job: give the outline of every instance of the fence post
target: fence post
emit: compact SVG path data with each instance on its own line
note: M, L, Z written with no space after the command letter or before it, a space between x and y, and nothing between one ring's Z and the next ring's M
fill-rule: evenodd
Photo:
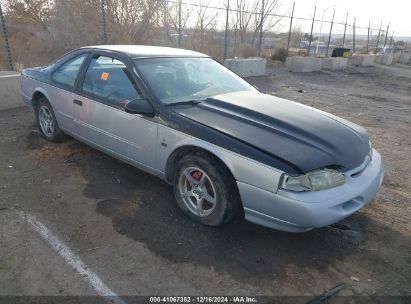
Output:
M342 47L345 48L345 44L346 32L348 17L348 11L346 14L346 19L344 27L344 32L343 36Z
M107 44L107 36L106 19L106 5L105 0L101 0L100 2L101 6L101 14L103 38L103 44Z
M313 35L313 30L315 19L316 11L316 7L315 5L314 13L312 21L311 29L309 39L308 54L308 56L310 56L311 46L312 40L313 38L312 33Z
M8 68L10 71L14 71L13 63L8 39L8 35L5 21L1 4L1 0L0 2L0 22L2 27L4 44L5 53L6 59L8 66Z
M367 39L366 50L368 54L369 46L370 31L370 21L369 19L369 23L367 35Z
M286 53L288 57L289 51L289 47L291 35L292 28L293 16L294 12L295 2L293 2L292 15L291 13L290 25L288 38L287 45Z
M389 49L389 53L391 50L391 46L393 41L393 37L395 32L394 30L390 40ZM395 52L395 49L394 50Z
M229 9L230 3L230 2L231 1L227 0L226 15L225 35L224 46L224 58L222 59L226 59L227 58L228 46L228 29L229 23L228 25L229 19L229 13L230 7Z
M387 27L384 43L384 47L382 48L385 48L387 40L388 33L390 24L390 22L389 22Z
M355 43L355 31L356 17L354 17L353 24L353 50L354 54L356 50Z
M262 0L261 16L260 25L259 41L258 48L258 52L259 56L261 56L262 46L263 29L264 13L264 8L265 2L266 1Z
M181 22L182 22L181 17L181 12L182 2L183 1L179 0L178 18L179 27L178 32L178 47L181 48L182 46L182 30L181 25L182 27Z
M377 41L376 45L376 49L378 49L380 38L382 23L382 21L381 21L378 33Z
M332 31L333 23L335 14L335 10L334 10L332 19L330 27L329 37L328 40L326 52L326 57L328 57L329 48L330 42Z

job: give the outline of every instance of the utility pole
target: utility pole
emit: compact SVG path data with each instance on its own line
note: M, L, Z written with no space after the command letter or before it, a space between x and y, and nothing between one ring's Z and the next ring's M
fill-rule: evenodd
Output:
M5 52L6 60L8 65L8 69L11 71L14 71L13 61L12 60L10 48L9 43L7 30L5 21L3 13L1 1L0 2L0 22L2 29L3 35L3 39Z

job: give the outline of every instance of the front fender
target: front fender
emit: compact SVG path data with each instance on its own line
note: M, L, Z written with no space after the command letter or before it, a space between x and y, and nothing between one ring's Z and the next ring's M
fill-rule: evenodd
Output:
M203 140L194 137L166 126L160 124L159 129L159 139L162 145L158 145L158 162L159 170L166 172L167 163L171 155L178 149L184 147L195 147L205 150L219 158L228 168L231 172L235 180L272 192L276 192L283 172L277 169L261 163Z

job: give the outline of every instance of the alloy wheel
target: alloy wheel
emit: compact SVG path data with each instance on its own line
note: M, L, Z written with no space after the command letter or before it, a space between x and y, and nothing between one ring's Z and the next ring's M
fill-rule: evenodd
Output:
M54 123L53 116L50 109L47 106L43 105L39 107L39 120L40 126L42 131L45 136L50 137L53 135L54 131Z
M205 217L211 214L216 207L217 203L216 191L212 180L202 169L195 167L188 167L181 171L179 179L179 191L182 199L186 207L195 215L201 217Z

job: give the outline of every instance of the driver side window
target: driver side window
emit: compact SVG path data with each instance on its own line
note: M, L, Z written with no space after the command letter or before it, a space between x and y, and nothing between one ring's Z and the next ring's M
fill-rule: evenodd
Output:
M85 59L88 55L87 54L83 54L70 60L67 62L53 73L52 78L54 81L62 85L64 85L72 88L75 86L75 82L80 69Z
M103 56L95 56L91 61L86 73L84 81L82 86L82 90L92 95L102 99L112 105L117 105L124 100L131 100L141 98L141 96L137 91L133 83L133 80L131 75L124 63L114 58Z

